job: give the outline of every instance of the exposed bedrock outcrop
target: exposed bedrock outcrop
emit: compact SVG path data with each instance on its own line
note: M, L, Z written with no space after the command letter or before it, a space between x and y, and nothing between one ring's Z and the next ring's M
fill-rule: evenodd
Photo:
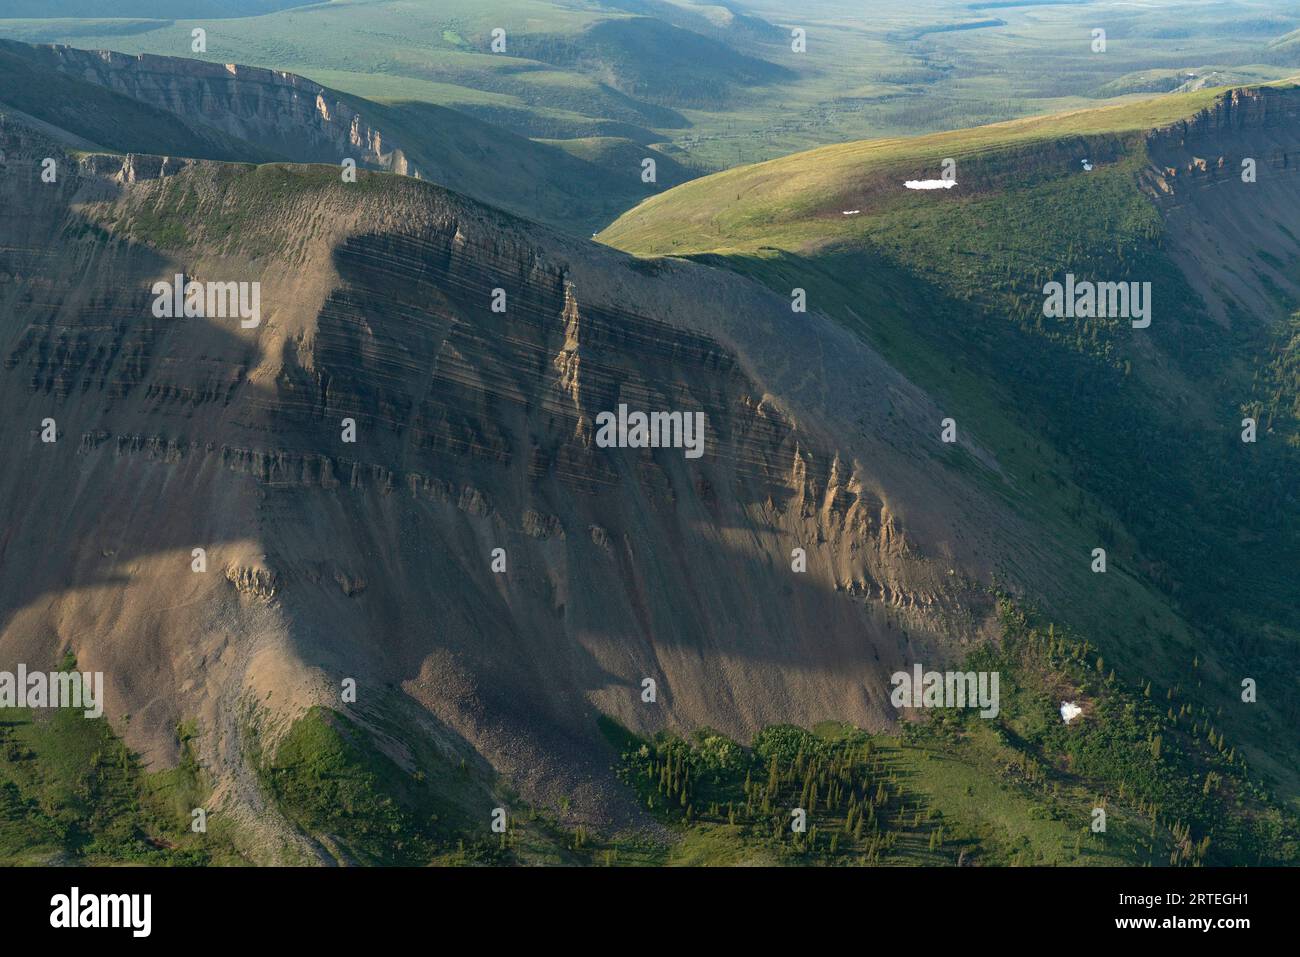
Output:
M1300 144L1295 135L1300 122L1300 96L1289 90L1263 87L1254 89L1234 89L1217 98L1213 105L1184 120L1152 132L1147 138L1148 149L1158 170L1163 176L1161 187L1164 192L1175 192L1180 185L1191 186L1229 177L1241 178L1243 159L1252 158L1259 166L1284 171L1300 170Z
M1295 225L1300 213L1300 94L1287 88L1263 88L1228 91L1194 117L1150 134L1146 144L1152 163L1143 176L1144 186L1159 206L1166 221L1165 240L1188 283L1220 322L1270 323L1288 316L1277 296L1278 289L1293 297L1300 296L1300 287L1287 264L1300 252Z

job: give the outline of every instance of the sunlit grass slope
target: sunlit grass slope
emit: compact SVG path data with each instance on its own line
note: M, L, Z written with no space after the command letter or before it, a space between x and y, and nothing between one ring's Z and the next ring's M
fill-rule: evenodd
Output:
M958 197L967 174L965 162L995 155L1031 156L1035 149L1070 141L1084 147L1089 139L1129 138L1194 115L1214 102L1223 90L1201 90L1094 109L1074 111L925 136L867 140L822 147L771 161L739 167L709 176L649 199L621 217L600 234L601 241L639 255L679 255L708 252L756 251L760 246L796 250L863 233L875 210L865 208L859 216L844 216L852 201L874 197L879 201L882 185L890 187L893 201L917 204L935 199L904 191L902 181L915 175L938 179L944 158L957 160Z

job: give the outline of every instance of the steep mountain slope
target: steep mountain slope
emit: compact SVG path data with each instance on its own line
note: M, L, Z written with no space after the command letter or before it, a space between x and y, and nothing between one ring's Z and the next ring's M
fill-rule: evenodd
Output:
M600 234L603 241L641 255L691 256L753 276L780 290L806 286L811 307L826 309L927 389L1000 460L1025 510L1071 559L1086 566L1093 547L1106 547L1111 566L1076 590L1047 588L1038 595L1056 615L1081 628L1130 679L1163 687L1193 686L1295 801L1300 765L1291 729L1300 718L1294 663L1300 631L1295 602L1300 561L1294 313L1300 303L1294 179L1300 94L1287 84L1222 92L1203 91L1128 105L914 139L847 144L710 176L647 201ZM1046 283L1078 280L1152 283L1151 328L1137 329L1125 318L1053 318L1044 314ZM1114 574L1133 575L1163 611L1114 595ZM905 180L939 179L945 159L955 160L955 188L905 190ZM1269 700L1243 704L1240 683L1261 674L1271 678ZM1241 441L1245 416L1258 420L1258 442ZM1242 177L1246 159L1257 176Z
M67 156L38 134L6 121L3 219L4 425L21 454L4 476L0 643L7 661L56 661L66 650L108 678L107 714L148 761L175 761L177 724L192 719L224 800L243 813L260 806L245 769L246 718L279 733L310 704L340 707L339 682L355 677L364 715L401 689L530 796L567 795L593 820L621 813L594 716L603 711L634 730L711 725L743 738L770 722L840 719L883 729L892 719L884 676L906 660L944 658L991 627L998 555L1038 553L1031 531L986 484L999 485L999 465L975 444L943 453L933 438L940 409L830 321L791 316L784 300L727 273L682 263L646 270L624 255L559 236L407 178L375 175L344 185L335 169ZM619 405L705 413L707 451L602 449L593 444L594 416ZM262 324L246 330L235 320L169 320L151 314L151 285L180 272L204 282L261 282ZM43 156L60 157L57 183L40 183ZM807 549L808 573L791 572L792 548ZM657 704L640 701L643 678L658 681ZM207 572L191 571L191 550L207 549ZM40 441L43 419L57 421L58 442ZM492 549L506 549L507 572L492 573ZM356 420L357 444L340 441L346 417ZM509 297L505 314L490 310L495 288ZM1048 552L1028 564L1053 567Z
M502 208L585 234L649 193L686 180L691 174L668 156L643 146L609 164L601 152L589 160L552 146L516 136L445 108L419 103L381 105L329 89L307 79L283 72L173 57L140 56L0 41L0 103L109 150L259 162L277 159L338 164L348 156L363 166L429 179ZM641 181L641 158L648 156L657 160L657 183Z

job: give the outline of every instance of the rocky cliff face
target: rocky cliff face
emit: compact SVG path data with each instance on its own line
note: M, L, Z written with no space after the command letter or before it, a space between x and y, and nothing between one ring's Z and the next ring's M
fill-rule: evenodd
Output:
M1167 221L1170 247L1189 282L1220 322L1239 321L1267 324L1286 315L1275 296L1278 289L1293 297L1300 297L1300 286L1283 263L1300 250L1292 225L1300 212L1296 197L1297 177L1300 172L1300 146L1294 134L1300 122L1300 94L1288 88L1264 88L1229 90L1210 107L1186 121L1152 133L1146 143L1152 164L1144 179Z
M340 682L358 681L357 715L399 690L533 798L567 794L588 817L617 815L620 800L595 723L602 712L638 730L711 726L745 738L763 724L841 719L876 728L892 723L887 674L914 661L942 663L985 634L995 570L1012 589L1018 576L992 556L1050 569L1054 560L990 489L1002 482L996 461L977 446L962 445L960 469L942 464L938 407L846 332L743 279L691 263L646 263L493 212L421 182L374 177L345 186L333 170L100 157L64 158L57 184L39 182L39 156L61 155L37 133L4 127L9 173L0 183L0 356L7 465L0 480L0 662L50 662L65 650L108 676L107 713L132 746L163 765L174 758L176 722L194 718L228 806L250 812L261 805L245 763L240 717L252 703L286 719L317 702L340 708ZM179 273L197 282L260 282L261 323L245 329L236 318L156 318L152 286ZM692 460L679 448L604 448L595 441L597 415L619 408L704 414L705 454ZM58 442L41 441L44 420L57 422ZM644 679L656 681L657 701L642 701Z
M1199 138L1227 133L1269 128L1278 129L1294 125L1300 114L1300 101L1293 90L1280 87L1233 88L1218 97L1212 106L1203 110L1186 120L1180 121L1154 133L1151 138L1159 142L1178 142L1186 145Z
M213 127L232 137L257 144L299 161L338 164L347 156L364 166L417 177L421 176L400 145L371 124L347 98L305 78L281 71L179 58L82 50L60 44L23 48L38 66L55 69L167 111L196 126Z
M1241 178L1243 160L1252 159L1256 164L1280 172L1300 168L1300 153L1293 140L1292 132L1300 118L1300 97L1292 90L1263 87L1251 89L1234 89L1220 96L1211 107L1200 111L1188 119L1152 132L1147 138L1147 147L1160 175L1158 189L1165 194L1175 193L1179 186L1192 187L1227 177Z

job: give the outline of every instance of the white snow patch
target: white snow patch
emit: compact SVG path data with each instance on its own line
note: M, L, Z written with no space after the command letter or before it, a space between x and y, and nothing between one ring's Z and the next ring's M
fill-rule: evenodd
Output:
M1060 713L1064 722L1068 724L1076 717L1081 714L1083 709L1074 702L1062 702L1060 709Z
M909 189L920 190L949 189L957 185L956 180L949 180L940 179L936 180L909 180L904 183L905 187Z

